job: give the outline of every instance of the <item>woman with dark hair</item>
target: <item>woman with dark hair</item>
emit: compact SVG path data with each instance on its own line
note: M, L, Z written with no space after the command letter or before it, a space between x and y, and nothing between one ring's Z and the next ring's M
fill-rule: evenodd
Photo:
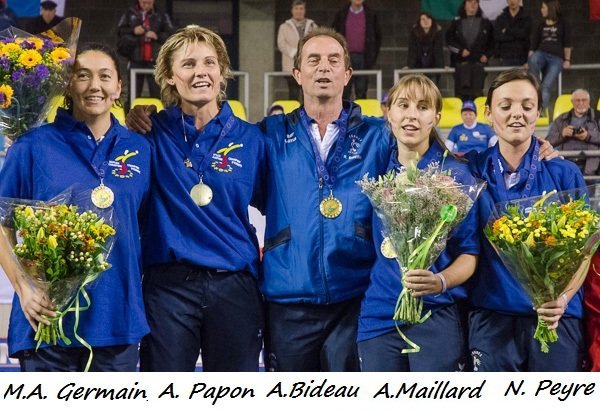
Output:
M451 66L455 67L455 96L465 100L473 100L483 94L483 88L485 77L484 67L494 52L493 35L492 25L488 19L484 17L478 0L464 0L459 7L458 16L451 24L446 33L446 41L451 54Z
M87 291L93 303L90 308L80 313L78 334L94 348L90 371L135 371L138 363L138 344L149 331L144 310L141 286L141 253L138 214L149 193L150 185L150 145L145 139L121 126L110 111L113 104L120 104L121 82L118 59L112 50L101 44L86 44L78 52L65 96L66 109L59 108L54 122L31 130L19 138L9 149L4 167L0 175L0 196L46 201L77 185L84 190L100 189L108 198L113 197L112 206L117 224L115 242L108 261L111 265ZM11 312L8 342L10 356L20 359L21 371L83 371L90 352L73 336L73 315L64 316L64 330L72 345L42 346L37 350L34 335L39 323L48 321L43 316L52 316L56 307L51 306L45 293L34 285L13 265L3 262L5 271L16 292Z
M571 52L571 44L570 25L561 17L560 10L560 6L558 0L547 0L542 2L541 11L542 20L532 32L528 62L529 71L538 78L542 77L541 84L543 105L541 109L548 109L550 105L551 92L551 88L557 80L563 68L567 70L570 66Z
M475 371L582 371L585 352L583 332L581 278L570 286L555 300L534 308L526 293L506 267L487 239L482 239L479 261L469 289L469 298L472 308L469 318L469 344ZM585 187L585 181L577 166L572 162L558 158L540 162L541 143L534 137L535 126L541 110L541 93L538 80L524 69L513 69L502 73L492 83L487 94L486 115L498 138L498 143L484 152L471 156L469 164L474 175L485 180L488 185L480 200L479 229L484 229L496 204L528 197L538 196L553 190L561 191ZM559 337L552 345L549 353L543 353L538 342L533 338L539 317L552 329L556 329Z
M412 27L409 34L408 52L406 68L440 68L444 66L443 47L443 41L441 28L430 14L426 12L421 12L418 20ZM428 77L434 78L436 82L440 79L438 75Z

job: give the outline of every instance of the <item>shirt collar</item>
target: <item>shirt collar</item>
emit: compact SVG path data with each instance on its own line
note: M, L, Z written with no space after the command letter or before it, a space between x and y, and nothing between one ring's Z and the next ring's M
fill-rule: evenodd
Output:
M76 120L73 116L71 111L63 108L58 108L54 123L57 128L70 132L79 131L83 132L87 134L92 134L85 122ZM105 134L103 141L111 138L117 133L118 121L111 112L111 125Z

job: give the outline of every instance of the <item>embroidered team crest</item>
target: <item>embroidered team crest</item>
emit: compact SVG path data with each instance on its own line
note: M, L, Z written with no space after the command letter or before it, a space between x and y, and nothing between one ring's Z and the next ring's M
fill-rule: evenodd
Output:
M234 150L243 147L243 144L234 144L234 142L230 142L228 146L220 149L215 153L212 158L216 161L211 162L211 167L216 171L228 173L233 171L232 165L242 168L242 163L238 158L230 157L229 153Z
M109 161L109 167L113 167L112 168L111 174L119 178L129 178L133 177L134 172L140 175L140 170L139 166L132 164L128 162L131 158L139 154L139 151L133 151L125 150L123 154L118 156L113 160Z
M356 159L360 160L362 158L359 152L361 146L362 140L362 138L355 134L350 134L348 137L350 141L350 147L347 153L348 154L343 157L351 160Z
M481 366L482 358L482 354L480 351L476 350L472 350L471 352L473 371L479 371L479 367Z

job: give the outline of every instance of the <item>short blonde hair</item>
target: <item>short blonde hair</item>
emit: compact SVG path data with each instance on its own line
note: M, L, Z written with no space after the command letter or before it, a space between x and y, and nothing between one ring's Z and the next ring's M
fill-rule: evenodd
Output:
M411 100L416 100L418 95L422 95L425 101L435 110L436 114L441 112L442 108L442 96L437 86L427 77L421 74L410 74L404 76L390 89L386 103L386 104L389 109L399 97L405 97Z
M196 25L189 25L170 36L162 46L157 57L154 76L157 83L160 87L161 99L165 106L169 106L174 104L181 105L181 98L175 86L168 83L168 80L172 78L173 74L173 56L177 51L194 43L205 43L215 49L217 56L219 66L223 80L221 81L219 94L217 98L218 103L221 103L226 97L227 80L232 78L229 56L224 42L220 36L214 32L206 28Z

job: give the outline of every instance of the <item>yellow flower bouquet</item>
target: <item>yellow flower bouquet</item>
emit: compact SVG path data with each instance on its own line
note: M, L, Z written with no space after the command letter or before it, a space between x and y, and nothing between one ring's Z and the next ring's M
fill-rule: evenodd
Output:
M499 255L505 266L514 276L529 296L535 308L559 298L567 289L572 280L587 273L591 257L598 246L598 238L600 215L590 207L586 199L586 194L579 190L558 192L553 191L543 196L529 198L497 206L498 212L484 230L485 235ZM558 340L557 330L549 330L544 321L538 319L534 338L540 342L542 352L549 353L549 344Z
M86 289L99 275L110 267L107 259L114 241L115 230L112 225L112 209L102 210L102 216L91 210L84 210L77 206L52 201L48 203L16 199L0 198L0 235L4 236L12 246L13 255L21 272L38 288L45 292L56 311L56 317L47 318L51 324L39 324L34 338L38 349L42 344L53 345L60 343L67 345L72 343L63 330L63 319L69 312L75 316L73 334L80 343L90 350L91 362L91 347L77 333L80 313L90 307L91 301Z
M67 18L53 28L39 35L35 36L13 27L0 31L0 131L13 140L29 128L40 125L51 111L54 97L63 94L68 83L70 67L73 65L81 24L78 18Z

